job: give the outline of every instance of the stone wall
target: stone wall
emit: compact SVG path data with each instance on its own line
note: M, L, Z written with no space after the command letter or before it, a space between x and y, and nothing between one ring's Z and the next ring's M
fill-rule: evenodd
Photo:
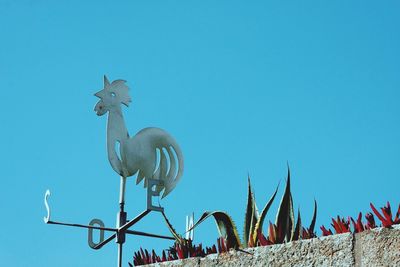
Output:
M186 266L190 267L199 266L285 266L381 266L400 266L400 225L396 225L393 229L379 228L370 231L366 231L359 234L353 234L349 233L292 242L285 244L245 249L244 252L231 250L230 252L226 253L210 255L204 258L192 258L149 265L150 266L160 266L171 267Z

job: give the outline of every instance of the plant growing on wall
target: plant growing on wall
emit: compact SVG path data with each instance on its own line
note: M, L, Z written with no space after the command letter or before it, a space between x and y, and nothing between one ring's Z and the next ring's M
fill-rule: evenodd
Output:
M379 212L374 206L371 202L370 205L370 206L373 211L377 217L378 217L381 222L383 227L385 227L389 228L393 225L396 224L400 224L400 203L397 212L394 219L392 219L392 215L390 203L388 201L386 205L387 206L381 207L382 215Z
M301 225L300 211L298 211L298 218L296 224L294 213L292 196L290 186L290 170L288 166L288 171L285 190L280 203L274 225L270 222L267 238L263 233L263 224L270 208L276 196L279 185L269 200L264 207L261 213L258 212L254 195L251 186L250 179L248 179L248 193L243 235L243 241L240 240L237 229L230 215L222 211L204 212L200 219L194 224L193 228L197 227L208 218L212 216L217 224L218 231L221 237L225 239L228 247L236 249L261 245L277 244L296 240L304 238L310 238L315 236L314 230L317 210L317 206L315 202L313 219L310 226L306 229Z
M297 212L297 220L295 220L292 195L290 185L290 169L288 169L286 184L282 198L278 208L276 218L274 224L269 220L267 236L264 234L263 229L265 219L272 204L276 197L279 186L279 184L272 195L260 213L258 211L253 191L251 185L250 178L248 178L247 201L242 239L240 239L236 225L228 213L221 211L204 212L200 218L193 226L190 230L198 226L203 222L210 217L214 217L220 237L217 240L217 244L210 247L203 248L202 244L194 245L192 240L188 240L179 235L167 218L164 212L161 212L170 231L176 240L173 246L168 249L163 251L161 257L156 254L154 250L150 253L146 250L141 249L134 254L133 265L139 265L193 257L203 257L210 254L227 252L231 248L239 250L243 248L278 244L303 239L307 239L317 237L314 230L316 221L317 209L317 203L314 199L314 210L311 222L309 227L304 227L301 220L300 209ZM388 201L385 206L380 208L380 213L371 202L370 205L372 211L365 214L366 223L362 222L362 213L358 213L357 220L350 217L345 218L338 216L332 219L331 225L334 231L321 226L322 236L345 233L358 233L378 227L373 216L375 214L383 227L391 228L394 224L400 224L400 204L395 215L392 214L390 203Z
M336 219L332 219L331 227L332 226L335 234L347 233L349 232L358 233L378 227L375 222L374 215L369 211L365 216L367 222L365 223L362 222L362 213L360 212L356 220L349 216L347 220L338 216ZM378 218L381 222L382 227L389 228L396 224L400 224L400 204L394 218L393 217L389 201L385 206L380 208L382 213L382 214L378 211L372 203L369 204L373 212ZM323 225L320 227L323 236L328 236L334 233L329 229L326 229Z

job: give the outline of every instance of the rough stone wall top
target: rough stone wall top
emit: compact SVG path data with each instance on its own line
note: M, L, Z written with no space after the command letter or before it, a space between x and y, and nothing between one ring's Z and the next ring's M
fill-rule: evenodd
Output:
M204 258L192 258L149 265L150 266L160 266L171 267L186 266L190 267L199 266L247 266L321 266L400 266L400 226L396 225L393 229L379 228L364 232L355 235L350 233L317 238L306 240L292 242L284 244L245 249L244 252L231 250L227 253L217 254L210 255Z
M384 228L374 229L373 231L363 232L355 235L356 242L355 251L355 256L356 266L400 266L400 225L396 225L394 229L390 229Z

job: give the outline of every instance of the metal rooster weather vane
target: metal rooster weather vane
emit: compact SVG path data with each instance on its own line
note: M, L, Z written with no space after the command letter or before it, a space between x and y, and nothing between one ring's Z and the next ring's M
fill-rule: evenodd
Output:
M152 127L143 129L134 136L130 137L124 122L121 104L128 106L131 101L125 80L116 80L110 83L104 75L104 88L94 95L100 99L94 109L98 117L108 113L107 130L107 148L108 158L113 170L120 175L120 194L119 201L120 209L117 215L116 228L105 227L103 222L98 219L94 219L87 225L58 222L50 220L50 210L47 199L51 191L46 191L44 200L47 211L47 217L43 217L46 224L54 224L84 228L88 228L88 241L90 248L99 249L114 239L118 245L118 266L122 267L122 250L127 234L139 235L144 236L174 240L173 237L165 236L130 230L128 229L138 222L152 211L163 212L163 207L153 205L152 199L162 193L162 198L166 197L175 187L181 178L183 171L183 155L178 145L172 136L162 129ZM124 211L126 178L137 174L136 185L144 179L144 186L147 190L147 209L131 220L127 220L127 212ZM100 231L100 239L98 243L93 242L93 229ZM103 235L105 231L114 233L105 239Z

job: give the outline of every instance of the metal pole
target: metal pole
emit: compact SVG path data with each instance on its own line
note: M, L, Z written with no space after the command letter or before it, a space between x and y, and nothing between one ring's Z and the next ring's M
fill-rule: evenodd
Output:
M118 246L118 267L122 267L122 257L123 247L123 243L119 243Z
M118 230L117 232L116 241L118 244L118 267L122 267L122 262L123 244L125 241L125 229L119 229L122 225L126 224L127 217L127 213L125 212L124 211L125 193L126 177L121 176L120 191L119 202L120 206L120 210L117 216L117 226Z
M121 232L120 228L117 232L116 239L116 241L118 245L118 267L122 267L122 260L123 244L125 241L125 230L122 230ZM120 211L118 214L118 227L126 223L126 212L124 212L124 203L120 203Z
M125 202L125 191L126 181L126 177L121 176L120 189L120 194L119 203L122 204Z

